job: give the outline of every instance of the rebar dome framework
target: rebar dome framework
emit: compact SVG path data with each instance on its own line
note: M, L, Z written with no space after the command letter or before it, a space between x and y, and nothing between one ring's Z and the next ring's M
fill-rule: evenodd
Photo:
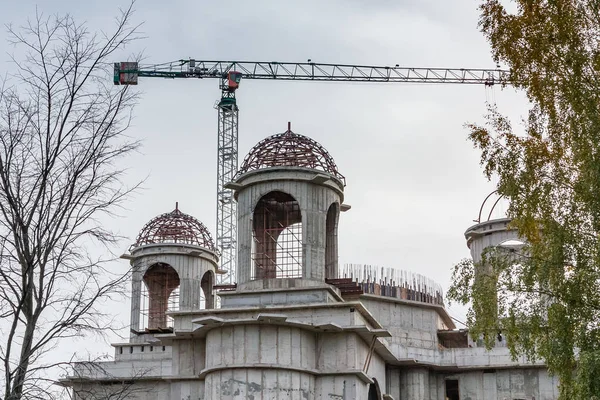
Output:
M216 251L212 236L204 224L193 217L180 211L176 203L176 208L172 212L159 215L148 222L142 229L138 235L135 242L131 247L134 248L150 244L154 244L167 243L197 245L208 249L212 251Z
M345 185L345 177L340 173L336 164L329 152L320 144L311 138L292 132L288 123L288 130L283 133L273 135L262 140L252 148L245 158L239 171L238 176L247 172L273 167L301 167L320 170L329 174L340 180Z

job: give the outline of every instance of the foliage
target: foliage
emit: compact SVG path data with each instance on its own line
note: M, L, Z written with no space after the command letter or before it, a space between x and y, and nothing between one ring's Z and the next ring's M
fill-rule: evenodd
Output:
M564 0L518 0L508 6L517 10L511 14L501 0L483 0L481 7L480 28L491 45L493 57L509 66L511 83L526 93L532 106L520 132L494 107L490 106L485 125L469 125L470 139L481 153L481 162L487 177L498 176L498 192L510 201L508 216L529 245L518 254L507 257L498 250L489 250L480 266L466 260L456 266L450 298L465 304L472 300L468 321L474 335L485 335L489 346L491 335L500 330L506 333L512 355L525 354L531 359L544 359L552 373L559 376L561 399L600 397L599 375L600 371L600 258L600 102L600 3L596 1ZM474 279L482 270L486 279Z
M9 27L9 40L23 57L15 56L14 63L17 72L0 84L0 367L4 399L50 398L48 368L61 367L63 363L52 363L45 355L62 340L111 329L111 316L96 308L102 301L121 292L126 276L113 274L105 268L107 257L95 255L90 249L107 249L120 239L100 222L100 217L113 214L135 187L125 187L121 180L123 173L122 160L139 146L125 136L136 95L126 88L112 88L112 55L137 37L137 27L130 24L131 7L122 12L112 33L94 34L68 16L45 17L39 14L22 28Z

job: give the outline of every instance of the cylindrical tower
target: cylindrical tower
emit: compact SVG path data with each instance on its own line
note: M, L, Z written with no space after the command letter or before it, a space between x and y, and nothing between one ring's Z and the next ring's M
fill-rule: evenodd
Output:
M206 227L196 219L180 211L177 204L175 210L155 217L143 227L130 249L130 253L124 257L129 258L133 268L132 275L131 334L132 341L145 341L144 335L172 330L172 320L168 315L168 311L207 309L214 308L213 287L217 270L218 258L212 238Z
M292 278L322 282L327 278L337 278L338 245L337 236L339 214L343 203L345 179L339 172L333 159L321 145L308 137L294 133L289 127L286 132L268 137L257 144L246 157L231 187L235 190L235 197L238 203L238 258L237 279L238 289L253 287L252 282L264 280Z
M481 263L484 252L488 249L501 247L509 250L513 248L518 248L521 242L517 230L509 227L511 220L507 218L503 218L485 221L469 227L465 233L465 237L474 263Z
M518 230L509 227L511 220L504 215L500 208L506 206L503 202L507 201L496 191L492 191L484 200L480 208L476 224L468 228L465 233L465 237L473 260L476 264L481 262L486 249L497 248L502 248L505 250L516 250L523 246L523 242L519 239Z
M475 222L479 222L468 228L464 234L475 266L475 274L474 279L478 282L485 282L484 279L493 277L491 264L485 261L485 253L492 251L496 256L499 255L513 259L519 257L519 250L525 245L520 238L516 229L510 227L511 219L504 217L499 217L492 219L497 205L502 200L502 196L498 196L497 192L495 191L486 197L480 209L479 216ZM482 221L483 209L491 204L487 219ZM495 281L487 281L494 284Z

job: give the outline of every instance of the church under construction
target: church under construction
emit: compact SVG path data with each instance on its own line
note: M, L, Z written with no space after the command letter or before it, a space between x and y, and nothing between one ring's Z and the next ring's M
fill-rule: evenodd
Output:
M115 361L78 363L62 384L69 386L77 399L226 400L382 400L550 400L558 398L557 380L548 374L545 364L512 359L501 333L494 348L486 350L481 342L471 338L465 329L457 329L445 308L441 287L428 278L411 272L354 265L338 266L338 221L350 207L344 203L345 180L329 153L314 140L289 130L262 140L249 152L230 187L234 190L237 207L238 254L234 285L216 285L218 275L228 272L219 270L219 256L209 232L202 223L178 209L159 216L146 223L126 255L132 267L130 341L114 344ZM484 249L517 238L505 219L491 219L470 227L465 234L473 259L478 262Z

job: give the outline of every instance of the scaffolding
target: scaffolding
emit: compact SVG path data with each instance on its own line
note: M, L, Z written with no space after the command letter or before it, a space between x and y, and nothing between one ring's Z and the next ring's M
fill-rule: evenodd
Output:
M173 319L166 314L170 311L175 311L179 310L179 294L180 280L178 274L171 266L161 263L157 263L150 267L144 276L141 289L140 310L140 323L139 330L150 332L169 330L173 328Z
M255 209L253 219L252 279L283 278L302 278L302 222L299 204L292 196L282 192L272 192L262 197Z

